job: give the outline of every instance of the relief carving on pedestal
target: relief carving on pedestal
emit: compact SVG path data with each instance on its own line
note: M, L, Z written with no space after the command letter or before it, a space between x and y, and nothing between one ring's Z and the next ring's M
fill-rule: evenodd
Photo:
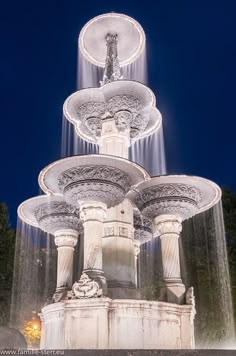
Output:
M128 229L123 227L119 227L119 236L128 237Z
M75 299L81 299L94 298L101 297L103 293L103 292L98 283L95 281L89 278L89 277L86 273L82 273L82 274L79 281L74 283L72 287L72 291L69 293L68 298Z

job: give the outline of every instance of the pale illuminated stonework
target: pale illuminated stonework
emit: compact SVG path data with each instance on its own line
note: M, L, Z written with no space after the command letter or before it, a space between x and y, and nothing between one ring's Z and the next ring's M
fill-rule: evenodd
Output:
M18 214L23 221L53 235L58 252L57 263L57 284L52 303L43 308L41 314L42 326L41 349L194 349L194 325L195 305L194 292L192 286L186 291L181 276L179 245L183 221L215 205L221 197L221 191L215 183L200 177L180 175L170 175L151 177L145 169L128 160L128 149L135 141L152 134L160 128L162 117L156 106L155 96L149 88L138 82L122 78L122 66L131 63L141 55L145 47L145 35L140 25L134 20L124 15L112 13L96 17L86 24L80 33L79 44L82 55L90 62L99 66L105 66L100 88L90 88L77 91L66 100L63 108L65 117L73 124L78 135L88 142L99 144L99 154L67 157L52 163L43 169L39 176L39 185L45 195L30 199L19 205ZM138 259L142 245L160 237L163 271L159 300L155 301L142 300L138 285ZM83 273L77 281L73 277L74 248L83 233Z

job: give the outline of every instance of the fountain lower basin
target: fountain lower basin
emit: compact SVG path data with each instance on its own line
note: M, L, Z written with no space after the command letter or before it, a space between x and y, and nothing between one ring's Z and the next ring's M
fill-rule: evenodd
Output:
M48 330L42 334L41 343L41 348L56 349L176 349L180 348L185 349L194 349L193 321L195 312L193 305L179 305L155 301L115 299L105 298L93 298L85 300L69 300L44 307L42 311L41 317L43 325L43 330Z

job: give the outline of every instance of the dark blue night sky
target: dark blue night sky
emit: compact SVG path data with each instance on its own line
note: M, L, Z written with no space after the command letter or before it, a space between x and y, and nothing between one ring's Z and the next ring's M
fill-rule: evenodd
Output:
M92 0L62 1L15 1L2 2L0 12L1 44L0 70L1 110L0 150L1 154L0 201L6 202L10 209L10 221L15 226L17 206L23 201L39 193L37 178L40 171L44 166L60 157L62 106L64 101L76 88L77 46L77 37L83 25L90 19L100 14L113 11L126 14L136 19L143 27L147 37L149 85L156 95L158 107L162 113L163 117L168 172L199 175L213 180L221 186L229 186L236 192L236 113L235 96L236 74L236 1L199 0L183 1L179 0L125 1Z

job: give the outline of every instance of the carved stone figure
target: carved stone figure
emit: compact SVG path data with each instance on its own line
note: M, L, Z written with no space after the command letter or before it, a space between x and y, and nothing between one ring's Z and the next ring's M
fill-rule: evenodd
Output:
M101 297L103 293L102 294L102 290L97 282L89 278L89 277L86 273L82 273L82 274L79 281L74 283L72 287L72 298L82 299L85 298L90 298Z

